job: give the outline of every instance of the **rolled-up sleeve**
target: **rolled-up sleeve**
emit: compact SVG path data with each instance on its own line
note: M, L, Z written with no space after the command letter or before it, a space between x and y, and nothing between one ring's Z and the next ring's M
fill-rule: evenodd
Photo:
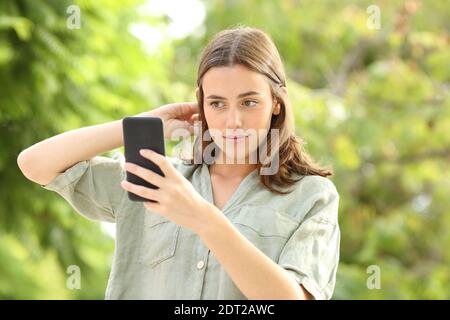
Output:
M293 233L286 243L280 255L278 264L283 268L316 299L320 300L331 299L334 290L336 279L336 274L339 262L340 238L340 231L338 223L338 214L339 196L334 185L330 182L325 185L321 192L315 195L313 204L298 228Z
M45 189L56 192L62 196L78 213L87 218L92 220L110 222L115 222L116 214L120 208L121 202L127 191L121 187L120 182L125 179L126 173L123 167L123 158L116 156L112 158L101 156L97 156L91 159L79 162L54 178L51 182L46 185L40 185Z

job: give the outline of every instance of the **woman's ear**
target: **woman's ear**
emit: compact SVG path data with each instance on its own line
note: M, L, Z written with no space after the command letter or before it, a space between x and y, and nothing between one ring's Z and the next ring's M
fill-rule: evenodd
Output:
M281 99L285 102L283 103L288 103L289 101L288 90L286 86L281 86L279 89L279 93L281 97ZM281 104L279 98L278 100L277 98L276 103L273 109L273 113L274 115L278 115L280 113L281 109Z
M281 109L281 105L279 101L278 103L278 100L276 100L272 112L273 115L277 115L279 114Z
M282 99L283 101L288 101L288 92L286 87L285 86L281 86L280 88L279 86L279 94L281 98L281 99L277 98L275 99L275 103L272 111L273 115L277 115L280 113L281 109L281 104L280 100Z
M283 99L288 99L288 88L285 86L281 86L279 90L280 91L280 95L281 95Z

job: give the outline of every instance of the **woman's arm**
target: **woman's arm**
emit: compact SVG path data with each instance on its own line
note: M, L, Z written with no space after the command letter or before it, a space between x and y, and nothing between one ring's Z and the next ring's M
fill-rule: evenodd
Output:
M296 299L312 299L312 296L300 285L281 267L269 258L238 231L234 226L223 214L217 207L210 205L207 210L211 211L208 215L208 225L197 232L200 237L226 271L236 285L248 299L281 299L285 300Z
M55 176L69 168L79 161L91 159L97 155L122 146L123 144L122 119L110 122L81 128L62 133L39 142L22 151L17 158L18 165L23 174L31 181L44 185L48 184ZM152 111L139 113L137 116L152 116Z
M98 125L90 126L69 131L47 139L35 144L21 152L17 158L17 162L20 169L27 178L42 185L46 185L57 175L63 172L78 162L91 159L97 155L122 146L123 142L122 119ZM181 128L188 130L193 134L193 122L198 115L198 107L197 103L191 102L183 102L164 105L150 111L140 113L134 116L154 116L162 118L164 122L164 130L166 137L171 137L172 132L176 131Z

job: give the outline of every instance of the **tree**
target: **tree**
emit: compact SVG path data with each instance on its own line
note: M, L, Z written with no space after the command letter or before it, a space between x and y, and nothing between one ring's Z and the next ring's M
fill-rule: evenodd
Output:
M147 17L138 9L144 0L64 1L11 0L0 2L0 138L2 149L0 162L0 298L103 298L113 247L113 240L103 233L99 225L79 217L63 200L26 180L18 170L16 159L19 152L34 143L63 131L131 115L169 102L194 100L197 61L202 49L212 35L221 30L241 24L262 28L273 37L285 63L298 134L307 141L307 151L319 161L333 166L336 173L332 178L340 194L341 258L334 298L449 299L450 234L449 196L450 122L449 94L450 68L449 33L446 14L450 9L447 1L377 1L381 14L380 29L368 29L369 7L373 1L242 1L204 1L206 18L202 26L191 35L181 39L166 39L154 53L148 53L140 41L129 33L131 23L145 22L163 29L170 21L165 17ZM80 266L82 290L69 290L65 287L70 265ZM68 20L76 25L70 5L80 7L80 28L68 28ZM372 270L380 270L380 289L370 289L367 285L370 279L377 283Z

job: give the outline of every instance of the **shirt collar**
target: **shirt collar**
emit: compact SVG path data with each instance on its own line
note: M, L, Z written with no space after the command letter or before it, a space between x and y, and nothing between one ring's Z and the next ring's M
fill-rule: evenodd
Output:
M225 213L227 211L231 209L237 205L243 202L250 191L254 190L254 186L259 182L259 178L258 169L255 169L248 174L240 183L238 187L234 192L222 209L221 211ZM201 172L202 179L205 183L204 189L205 193L204 196L210 203L214 204L211 178L208 166L206 163L202 163Z

